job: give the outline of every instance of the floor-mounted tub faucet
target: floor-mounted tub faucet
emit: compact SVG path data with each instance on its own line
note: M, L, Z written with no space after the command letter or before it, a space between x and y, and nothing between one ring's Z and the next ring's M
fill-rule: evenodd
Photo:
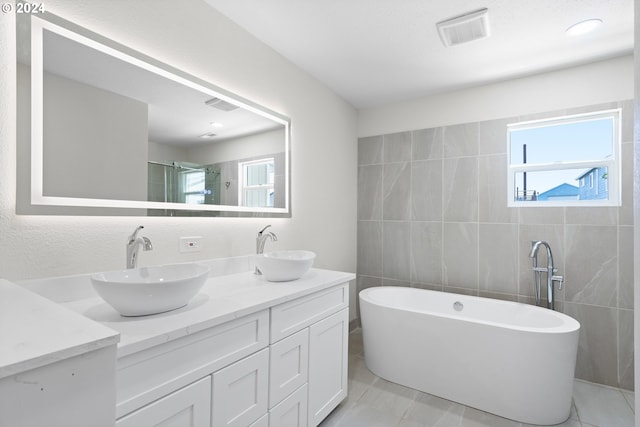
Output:
M151 241L146 237L138 237L137 235L140 230L144 228L143 226L138 226L134 231L128 238L126 247L127 251L126 266L127 269L137 268L138 254L140 247L143 247L143 250L146 251L153 249Z
M533 258L534 285L536 305L540 305L541 283L541 274L545 272L547 273L547 307L553 310L555 309L554 288L554 283L559 282L559 290L561 290L564 279L563 276L555 275L557 270L554 266L553 255L549 244L545 241L532 241L532 247L528 257ZM546 248L547 256L547 267L538 267L537 256L538 250L540 246L544 246Z
M256 254L259 255L263 253L265 244L267 239L271 239L273 241L277 241L277 238L275 234L271 232L266 232L264 231L272 225L268 225L257 233L256 242ZM261 275L261 273L256 265L254 273L257 275Z

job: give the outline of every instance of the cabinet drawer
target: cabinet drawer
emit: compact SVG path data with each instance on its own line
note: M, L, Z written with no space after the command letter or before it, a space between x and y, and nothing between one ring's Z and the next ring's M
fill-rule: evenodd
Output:
M308 370L309 330L306 328L276 343L271 346L270 369L269 407L272 408L289 395L307 382Z
M348 307L348 283L320 291L276 306L271 309L271 333L270 342L274 343L285 337L294 333L344 308Z
M213 392L212 425L216 427L230 426L235 427L245 427L256 421L267 412L268 406L269 349L264 349L259 352L235 363L213 374Z
M121 427L172 426L205 427L210 426L211 406L211 377L207 376L201 380L160 399L118 420L114 426Z
M275 407L270 410L269 417L270 426L275 427L307 427L307 385L305 384Z
M116 417L120 417L138 408L158 399L174 390L193 382L220 369L241 358L251 354L268 345L268 310L250 315L171 341L160 346L155 347L118 359L116 379L117 387L116 396L117 402Z

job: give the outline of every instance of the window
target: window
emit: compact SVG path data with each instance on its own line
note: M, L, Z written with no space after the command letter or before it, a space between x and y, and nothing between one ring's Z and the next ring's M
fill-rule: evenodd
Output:
M207 191L205 188L205 170L191 169L180 172L180 178L182 193L184 198L183 202L189 204L205 204L205 195Z
M240 192L239 196L242 206L251 207L274 207L274 189L275 171L274 158L263 159L239 163Z
M508 126L508 206L620 206L620 109L512 124Z

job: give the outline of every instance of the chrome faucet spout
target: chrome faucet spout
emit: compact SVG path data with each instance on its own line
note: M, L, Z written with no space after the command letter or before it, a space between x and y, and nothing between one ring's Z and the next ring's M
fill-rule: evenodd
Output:
M144 226L140 225L134 231L128 238L128 244L130 244L134 243L140 230L144 228Z
M152 250L153 248L151 241L146 237L142 236L141 238L137 236L139 231L145 227L139 225L134 231L128 238L126 249L127 250L126 267L128 269L137 268L138 254L140 247L142 247L144 251Z
M257 233L256 242L256 255L263 254L266 240L271 239L271 241L277 241L277 237L274 233L270 232L265 232L267 228L271 227L271 225L268 225ZM257 276L262 274L256 265L254 272Z
M535 259L537 256L537 252L539 248L540 245L543 244L543 241L534 241L536 242L532 242L531 249L530 254L529 252L529 257Z

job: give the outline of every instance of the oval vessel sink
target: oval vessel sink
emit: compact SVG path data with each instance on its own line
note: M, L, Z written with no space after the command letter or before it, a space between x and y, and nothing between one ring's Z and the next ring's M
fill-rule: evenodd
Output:
M91 278L92 284L99 295L110 305L123 316L142 316L165 312L185 306L197 293L202 287L207 279L209 272L209 266L197 264L173 264L115 271L94 274Z
M256 257L256 265L267 281L278 282L296 280L306 273L311 267L316 256L314 252L302 250L284 250L278 251L267 252Z

